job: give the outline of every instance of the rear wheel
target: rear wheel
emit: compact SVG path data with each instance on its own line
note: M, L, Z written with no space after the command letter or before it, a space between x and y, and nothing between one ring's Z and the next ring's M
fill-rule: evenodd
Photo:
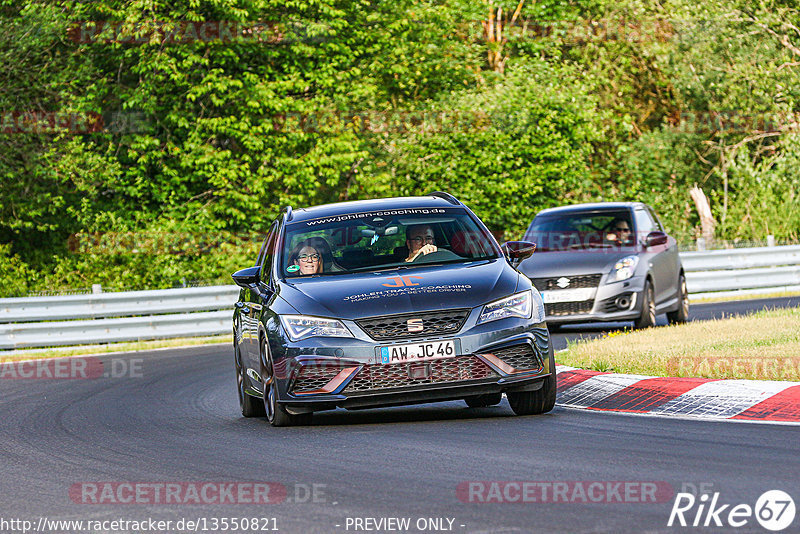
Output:
M470 396L464 399L468 407L475 408L491 406L499 404L502 400L502 393L494 393L490 394L486 394Z
M261 362L265 362L264 367L263 385L264 390L263 397L263 405L266 416L271 425L277 427L303 425L308 425L312 422L313 413L298 414L291 414L284 409L277 401L277 383L274 373L274 369L271 355L267 353L265 339L262 337L260 341Z
M656 312L653 286L651 281L647 279L642 296L642 311L640 316L634 323L634 327L637 329L642 329L655 326L656 322Z
M689 308L689 303L688 292L686 288L685 274L681 274L679 278L679 299L680 301L679 308L675 311L667 313L667 317L670 324L679 324L688 322Z
M557 382L554 355L551 341L549 351L549 361L551 373L548 377L544 379L544 383L540 389L534 391L514 392L506 392L509 404L516 415L531 415L547 413L553 409L556 400Z
M238 345L234 344L234 351L235 367L237 382L237 389L239 402L242 415L247 418L254 417L261 417L265 415L264 404L257 398L246 393L245 388L245 372L241 360L241 353Z

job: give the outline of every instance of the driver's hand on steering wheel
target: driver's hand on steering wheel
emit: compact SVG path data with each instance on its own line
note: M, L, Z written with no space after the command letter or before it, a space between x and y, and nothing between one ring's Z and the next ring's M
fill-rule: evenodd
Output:
M431 244L427 244L422 247L408 259L405 261L413 261L421 255L425 255L429 254L438 250L437 246Z

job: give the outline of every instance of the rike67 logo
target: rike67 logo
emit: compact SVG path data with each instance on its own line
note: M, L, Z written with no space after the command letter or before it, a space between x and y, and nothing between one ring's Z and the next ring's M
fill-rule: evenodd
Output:
M795 518L796 510L794 501L786 492L779 490L771 490L762 494L757 500L754 507L744 503L735 505L727 504L721 504L719 500L720 492L715 492L711 495L703 494L698 497L690 493L677 493L667 524L667 526L720 527L726 526L737 528L748 525L753 517L765 529L776 532L784 530L791 525Z

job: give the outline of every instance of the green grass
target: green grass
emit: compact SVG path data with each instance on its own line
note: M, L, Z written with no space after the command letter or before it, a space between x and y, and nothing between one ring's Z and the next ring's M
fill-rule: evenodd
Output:
M800 381L800 308L763 311L744 316L635 331L616 331L596 340L583 340L569 343L567 350L558 353L558 362L573 367L621 373L666 376Z

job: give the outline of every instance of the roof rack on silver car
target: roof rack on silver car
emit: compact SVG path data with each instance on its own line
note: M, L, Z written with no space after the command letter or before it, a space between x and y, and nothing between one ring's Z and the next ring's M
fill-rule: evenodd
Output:
M460 201L459 201L452 195L448 193L440 191L433 191L429 196L439 197L444 199L450 203L456 205L461 205Z

